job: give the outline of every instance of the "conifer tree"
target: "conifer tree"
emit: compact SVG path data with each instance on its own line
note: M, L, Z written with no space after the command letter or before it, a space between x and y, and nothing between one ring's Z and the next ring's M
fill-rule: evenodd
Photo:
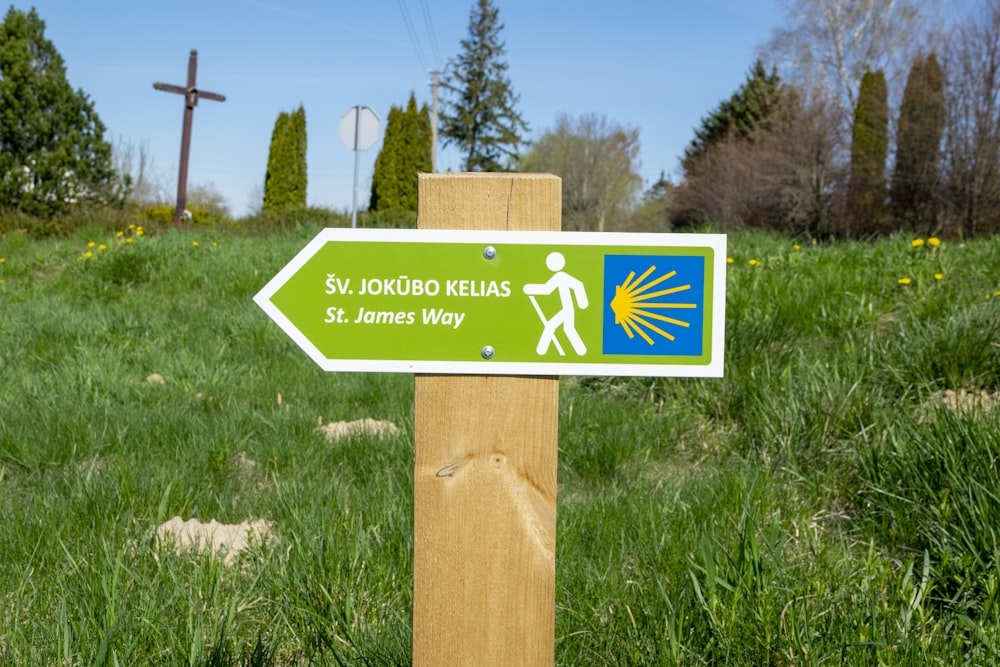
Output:
M850 177L847 196L848 212L848 233L865 234L884 231L885 204L887 191L885 171L888 147L888 97L886 80L883 70L867 71L862 79L853 128L850 165Z
M929 234L933 232L936 222L939 199L939 170L945 119L944 75L935 55L931 53L924 59L917 58L909 74L900 109L896 158L891 184L891 208L897 225Z
M503 160L516 160L523 140L522 135L528 131L528 127L515 107L520 98L514 93L507 73L508 65L502 58L505 52L505 45L498 37L503 25L498 19L498 10L490 0L478 0L471 13L467 38L460 42L462 50L458 57L449 63L449 72L444 82L444 88L450 94L445 98L441 118L441 134L445 144L456 145L464 155L463 168L468 171L500 171L504 169Z
M382 147L376 159L372 183L370 206L371 211L417 211L417 179L419 172L431 172L431 138L429 109L425 103L418 111L415 96L412 92L405 110L395 105L390 108Z
M111 144L104 139L105 128L87 95L81 90L74 91L68 81L64 61L52 43L44 35L45 25L33 8L26 13L11 6L0 26L0 205L38 216L51 216L78 202L120 203L127 193L128 180L120 178L113 170Z
M295 112L281 112L276 120L273 130L265 179L263 211L278 211L293 207L304 207L306 203L307 177L306 152L306 122L304 109L301 105Z
M718 107L701 121L701 126L695 130L695 137L686 149L681 163L687 171L698 158L712 145L734 139L752 139L756 130L766 122L782 96L782 88L780 79L775 68L769 74L761 60L757 60L747 76L746 80L730 98L720 103Z

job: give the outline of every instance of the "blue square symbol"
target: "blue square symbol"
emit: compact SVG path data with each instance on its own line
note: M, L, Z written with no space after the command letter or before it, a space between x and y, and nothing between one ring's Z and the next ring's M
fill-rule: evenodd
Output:
M621 355L701 356L703 352L705 281L705 256L635 255L604 255L603 354Z

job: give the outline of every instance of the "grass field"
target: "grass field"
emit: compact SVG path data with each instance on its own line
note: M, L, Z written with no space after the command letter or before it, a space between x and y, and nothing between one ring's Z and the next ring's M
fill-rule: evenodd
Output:
M566 378L561 385L555 660L563 665L1000 665L1000 240L942 241L907 238L797 246L779 235L730 234L725 375L723 379ZM114 235L95 226L70 238L35 241L13 232L0 241L0 665L409 665L412 570L412 376L327 373L318 369L250 300L318 229L262 237L195 231ZM265 518L273 531L227 567L220 559L175 552L155 540L155 527L174 516L226 523ZM401 430L384 438L360 434L328 444L316 423L366 418L389 420Z

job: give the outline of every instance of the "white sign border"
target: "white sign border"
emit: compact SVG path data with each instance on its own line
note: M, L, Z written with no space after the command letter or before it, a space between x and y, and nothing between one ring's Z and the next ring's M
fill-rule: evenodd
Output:
M726 281L726 234L628 233L452 230L325 228L314 238L253 297L256 304L314 361L325 371L415 373L419 374L624 376L668 377L722 377L724 368ZM509 244L528 245L581 245L594 246L707 247L713 249L712 332L711 346L712 358L708 364L642 364L473 361L348 360L327 358L271 301L272 296L326 244L331 241L352 242L423 243L480 243L484 246Z

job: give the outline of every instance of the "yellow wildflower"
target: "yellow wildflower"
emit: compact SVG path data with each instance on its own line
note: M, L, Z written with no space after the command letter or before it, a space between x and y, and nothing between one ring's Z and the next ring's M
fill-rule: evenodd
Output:
M87 245L88 248L92 248L96 246L96 244L94 241L90 241Z
M128 225L128 229L131 230L132 230L136 229L136 225L133 223L132 223Z
M927 241L928 244L934 247L936 247L940 246L941 242L939 238L937 237L930 237Z
M800 245L796 244L793 244L792 248L795 252L796 251L800 250Z
M734 259L731 257L727 257L726 261L728 265L729 264L733 264L734 263Z
M120 238L124 236L124 232L122 231L117 231L115 236Z
M912 281L909 277L899 278L898 283L901 285L910 285Z
M2 257L0 257L0 264L4 263L6 262L6 258Z
M218 243L214 241L213 240L212 245L211 243L212 247L217 247L218 245Z
M85 254L84 252L84 257L89 258L93 257L93 253L89 251L88 250Z
M911 244L912 247L919 247L923 246L925 242L922 238L917 238L912 241Z
M199 243L198 241L192 241L192 246L197 247L198 247Z
M943 274L941 273L936 273L935 272L934 277L936 280L942 280L943 278Z
M760 262L756 259L752 259L747 263L752 266L756 266L760 264Z
M126 239L125 238L125 243L127 243L128 244L133 243L134 239L130 237Z
M98 249L102 251L105 250L106 250L107 246L104 244L100 244L98 247Z
M138 236L142 236L144 233L143 229L141 227L135 230L135 235Z

